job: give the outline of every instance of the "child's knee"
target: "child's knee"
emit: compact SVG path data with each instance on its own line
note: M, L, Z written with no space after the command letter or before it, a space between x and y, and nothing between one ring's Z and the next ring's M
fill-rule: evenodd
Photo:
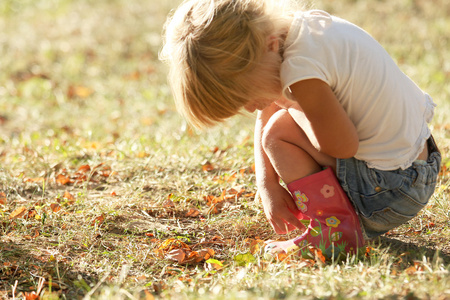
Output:
M294 121L290 115L286 110L280 110L271 117L268 122L264 128L262 138L262 145L265 150L268 150L281 141L284 141L289 130L293 130L292 126Z

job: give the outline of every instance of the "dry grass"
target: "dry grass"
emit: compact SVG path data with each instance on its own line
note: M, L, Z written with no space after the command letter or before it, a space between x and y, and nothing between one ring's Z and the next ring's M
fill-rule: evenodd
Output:
M167 13L178 1L82 0L29 0L19 1L5 0L0 5L0 173L0 204L0 233L0 296L6 299L20 298L38 288L39 278L45 278L41 299L150 299L154 297L178 299L231 299L364 298L449 299L450 242L449 171L442 172L434 198L417 218L373 242L371 252L339 263L322 264L319 260L305 261L291 256L282 262L265 259L258 249L258 240L277 238L265 220L260 203L254 200L255 192L252 151L253 119L246 117L236 118L220 127L202 133L190 131L176 113L165 78L166 70L157 60L161 27ZM439 105L433 126L447 166L450 146L448 109L450 65L448 5L445 0L343 1L318 1L313 5L355 22L376 37L393 55L404 71L432 96ZM181 264L160 256L155 250L170 238L185 242L192 250L213 249L215 261ZM228 197L214 207L207 204L206 196L219 197L224 190ZM13 218L18 209L23 214ZM253 256L237 256L252 252Z

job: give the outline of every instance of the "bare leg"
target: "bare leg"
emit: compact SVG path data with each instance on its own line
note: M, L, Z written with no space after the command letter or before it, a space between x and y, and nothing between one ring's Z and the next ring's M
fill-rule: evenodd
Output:
M312 174L321 171L323 166L331 166L335 171L336 163L336 159L320 152L315 148L302 128L302 123L304 119L301 111L296 110L294 114L295 120L287 110L280 110L273 115L264 129L262 142L264 150L275 170L285 183L289 183L301 178Z

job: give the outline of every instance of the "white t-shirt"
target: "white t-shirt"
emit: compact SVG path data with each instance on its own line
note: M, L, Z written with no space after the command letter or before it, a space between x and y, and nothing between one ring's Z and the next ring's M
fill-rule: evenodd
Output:
M285 42L284 59L281 68L281 79L283 86L283 93L286 98L293 100L289 87L296 82L307 79L320 79L329 85L356 128L360 142L355 158L365 161L369 167L384 170L407 169L423 150L424 141L431 135L427 124L433 117L435 105L430 96L426 94L407 76L403 73L381 45L362 29L342 19L330 15L322 11L314 10L296 14Z

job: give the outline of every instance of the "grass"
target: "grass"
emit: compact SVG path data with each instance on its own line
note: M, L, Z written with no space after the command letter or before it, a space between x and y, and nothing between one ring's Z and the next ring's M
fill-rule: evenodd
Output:
M45 279L40 299L183 299L187 298L204 299L342 299L350 298L373 299L450 299L450 243L449 170L444 168L431 202L415 219L372 242L368 253L340 262L323 264L320 259L304 260L291 256L281 261L266 259L260 250L261 240L281 238L272 232L263 214L261 204L253 198L255 191L252 153L253 119L248 117L236 117L221 126L202 133L190 130L177 114L165 79L167 69L156 59L161 41L161 27L167 13L178 1L90 0L5 0L0 5L0 191L0 282L0 296L6 299L22 298L38 288L40 277ZM450 123L448 118L450 89L449 6L445 0L428 1L424 0L374 1L343 0L338 1L317 1L310 6L323 9L354 22L367 30L385 46L406 73L433 97L438 106L432 127L444 157L443 166L449 167ZM184 243L195 260L186 265L180 257L180 242Z

